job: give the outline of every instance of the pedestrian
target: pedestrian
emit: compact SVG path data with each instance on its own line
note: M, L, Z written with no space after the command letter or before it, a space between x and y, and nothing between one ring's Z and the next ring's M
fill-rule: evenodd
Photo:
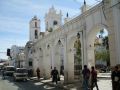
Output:
M40 78L40 69L38 67L36 71L37 73L37 77L39 81Z
M32 76L32 69L28 69L28 78L30 79Z
M85 90L89 90L89 83L90 71L87 67L87 65L84 65L84 69L82 70L83 78L83 89Z
M53 68L55 69L51 71L52 82L56 82L57 85L57 83L59 74L58 76L58 69L57 71L56 67Z
M115 66L113 71L112 72L111 76L112 82L112 90L120 90L119 88L120 78L120 74L118 70L118 66Z
M93 90L94 86L96 86L97 90L99 90L97 82L97 72L94 67L93 65L91 68L91 90Z

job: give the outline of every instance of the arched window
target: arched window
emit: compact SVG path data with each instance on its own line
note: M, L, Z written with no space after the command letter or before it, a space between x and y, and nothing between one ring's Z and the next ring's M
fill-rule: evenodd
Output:
M37 27L37 22L35 22L35 27Z
M35 30L35 39L38 39L38 32L39 31Z
M74 78L78 80L79 78L80 80L80 76L82 68L82 59L81 54L82 56L81 51L81 43L79 38L78 37L74 43L74 47L75 51L74 56ZM77 37L79 36L78 34Z
M32 61L29 61L29 66L33 66L33 65Z

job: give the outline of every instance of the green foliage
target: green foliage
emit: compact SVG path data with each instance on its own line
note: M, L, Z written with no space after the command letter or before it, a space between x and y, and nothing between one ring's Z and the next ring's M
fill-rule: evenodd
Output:
M75 57L77 58L75 58L79 63L81 60L81 44L79 39L77 39L74 44L74 48L76 49L76 53Z
M108 37L109 36L107 36L103 38L103 46L105 46L108 51L109 48Z
M102 50L104 51L99 52L101 51L95 51L95 59L98 60L108 61L106 62L110 61L110 55L108 50Z

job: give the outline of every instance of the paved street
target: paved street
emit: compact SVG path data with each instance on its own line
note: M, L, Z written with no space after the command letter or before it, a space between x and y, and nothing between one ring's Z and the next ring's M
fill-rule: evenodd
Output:
M111 81L112 80L103 78L98 80L98 84L99 90L112 90L112 86ZM96 90L96 88L92 89L95 90Z
M98 84L99 90L112 90L111 76L111 73L99 73L98 76ZM96 88L93 89L96 90Z
M1 75L0 78L0 90L61 90L63 89L54 88L56 87L51 87L40 82L36 81L31 81L33 80L25 82L21 81L14 82L12 78L8 78L4 80L1 78Z

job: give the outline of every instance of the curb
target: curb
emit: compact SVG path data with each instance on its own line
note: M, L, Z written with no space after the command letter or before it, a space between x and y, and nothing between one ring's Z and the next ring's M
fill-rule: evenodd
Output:
M111 77L103 76L104 77L98 76L97 75L98 80L99 78L102 79L100 78L107 79L111 79Z

